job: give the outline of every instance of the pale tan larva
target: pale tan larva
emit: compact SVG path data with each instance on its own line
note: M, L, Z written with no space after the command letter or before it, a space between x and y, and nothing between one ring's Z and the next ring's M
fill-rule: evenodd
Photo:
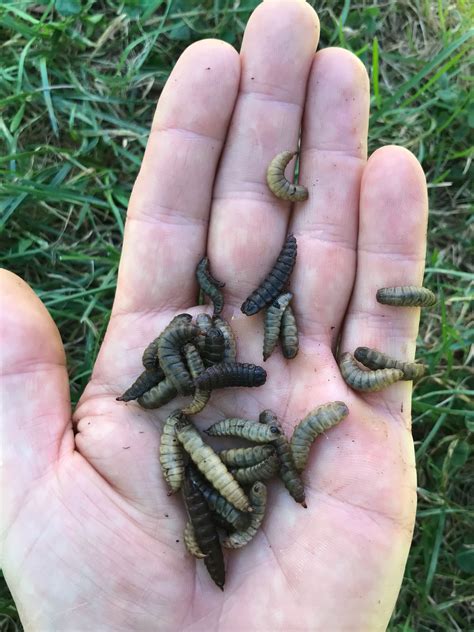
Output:
M256 534L263 521L265 513L267 497L267 490L265 484L259 481L254 483L249 493L249 497L253 508L253 512L251 516L249 526L244 530L234 532L229 536L223 540L222 545L227 548L235 549L243 547L251 541Z
M289 292L281 295L269 306L265 309L264 324L263 359L266 361L276 347L280 334L282 318L285 310L291 300L293 295Z
M308 192L307 188L301 185L296 185L290 182L285 175L285 169L297 152L289 151L283 151L273 158L268 167L266 177L268 186L274 195L281 199L291 201L305 201L308 197Z
M203 432L211 436L221 436L240 437L258 443L265 443L272 442L280 436L280 429L275 425L269 425L265 426L254 421L236 418L228 418L215 423Z
M403 371L403 380L413 380L423 376L426 369L424 365L420 363L414 363L398 361L385 354L378 351L367 347L358 347L354 353L356 360L360 362L366 367L372 370L387 368L394 368Z
M183 537L185 545L187 549L190 554L198 559L202 559L206 557L206 555L202 553L201 549L199 548L191 521L188 521L185 526Z
M435 294L429 288L413 286L398 286L378 289L376 294L376 298L379 303L394 306L425 307L432 307L437 301Z
M339 362L339 367L345 382L353 389L364 392L374 392L379 391L402 379L404 373L398 369L380 369L375 371L365 370L361 369L352 355L348 352L341 355Z
M219 456L226 465L230 467L247 467L255 465L275 453L274 448L270 445L265 444L251 447L237 448L222 450L219 452Z
M199 376L205 369L204 364L198 351L192 343L189 343L184 346L183 350L189 371L193 379ZM192 415L202 411L209 401L211 395L211 391L202 390L196 387L193 399L182 411L185 415Z
M184 479L184 464L183 451L181 445L176 436L175 431L176 424L181 418L181 411L174 411L167 419L163 427L159 450L159 459L163 475L169 487L171 493L175 493L180 489Z
M288 359L293 359L297 355L299 348L299 338L296 319L293 311L291 305L288 305L284 311L281 322L280 333L280 340L283 356Z

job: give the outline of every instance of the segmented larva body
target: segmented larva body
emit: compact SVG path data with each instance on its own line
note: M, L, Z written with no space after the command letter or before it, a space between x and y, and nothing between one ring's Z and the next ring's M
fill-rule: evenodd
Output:
M296 185L290 182L285 175L285 170L288 164L297 153L293 151L283 151L273 158L268 167L266 177L268 186L274 195L281 199L289 201L305 201L308 197L308 192L307 188L301 185Z
M142 356L142 362L144 367L150 369L159 367L158 352L158 343L160 336L156 337L145 349ZM191 315L186 313L182 313L175 316L170 322L162 333L163 333L174 327L179 323L191 323L192 319Z
M254 315L266 306L274 302L283 291L287 284L296 260L297 250L296 238L291 233L287 237L278 257L270 272L263 281L249 296L244 302L241 307L241 311L248 316Z
M183 350L188 368L193 379L199 376L205 369L204 364L198 351L192 343L188 343L184 346ZM194 393L193 400L186 407L182 409L183 414L188 415L192 415L202 411L209 401L211 393L210 391L206 391L196 388Z
M201 290L212 300L214 307L214 314L218 314L222 311L224 303L223 295L220 289L225 286L225 284L215 279L209 271L209 261L207 257L203 257L198 264L196 271L196 277Z
M218 533L212 518L211 512L204 498L199 490L193 483L188 474L186 472L182 488L184 501L194 532L196 542L200 550L204 556L203 560L210 575L213 580L222 590L225 582L225 568L223 555Z
M191 394L194 390L194 384L192 379L181 356L180 349L188 342L192 340L199 334L199 330L196 326L189 324L178 324L177 326L163 333L160 337L158 347L159 362L166 376L172 383L179 394L184 395Z
M196 428L187 421L183 420L177 423L176 428L176 434L183 447L197 467L205 477L214 487L218 492L238 509L245 511L251 510L249 501L244 491L222 462L219 457L209 445L205 444Z
M402 379L403 373L401 370L388 368L373 371L361 369L351 354L347 352L341 355L339 362L339 367L344 380L352 389L364 392L374 392L379 391Z
M247 467L255 465L275 453L274 448L270 445L258 445L251 447L237 448L222 450L218 453L223 463L230 467Z
M223 333L219 328L212 326L207 332L205 336L204 348L201 353L205 367L213 366L222 362L224 357L225 347L225 339Z
M248 485L258 481L269 480L279 471L279 457L275 454L273 454L262 461L252 466L247 467L231 468L231 473L238 482L244 485Z
M184 531L183 537L186 548L190 554L198 559L202 559L206 557L206 555L202 553L201 549L199 548L191 521L190 520L186 523Z
M213 319L214 326L218 328L222 333L224 337L225 344L224 349L224 356L222 361L228 363L235 363L237 358L237 345L233 330L230 325L225 319L220 316L215 316Z
M294 464L290 446L277 419L277 416L270 410L263 410L258 419L262 424L275 426L280 430L280 434L272 444L275 448L279 463L279 475L285 486L294 500L306 508L304 485L302 480Z
M251 516L249 526L244 530L236 531L222 541L223 547L234 549L241 548L250 542L256 534L263 521L265 513L267 498L267 490L265 484L261 482L255 482L249 492L249 497L253 508L253 512Z
M199 313L196 318L196 326L198 327L200 334L194 342L200 353L202 354L205 344L205 335L213 325L213 321L211 317L206 313Z
M163 371L159 368L155 368L151 369L147 369L143 371L131 386L120 396L115 399L118 401L125 401L125 402L137 399L161 381L164 376Z
M289 304L293 295L289 292L281 295L270 305L265 309L264 324L263 358L265 362L270 356L275 348L279 338L281 329L281 324L284 311Z
M145 393L137 400L141 407L147 409L156 409L170 402L173 398L177 396L177 391L169 379L166 378L157 385Z
M397 306L424 307L432 307L437 301L435 294L425 287L409 286L398 286L396 287L382 288L376 291L376 298L379 303L388 305Z
M354 353L354 357L366 367L372 370L387 368L392 368L401 370L403 374L402 380L413 380L422 377L425 372L425 366L420 363L414 363L398 361L385 354L373 349L366 347L358 347Z
M257 443L266 443L275 441L280 436L280 430L277 425L273 424L265 425L258 423L254 421L236 418L229 418L220 421L214 424L204 431L211 436L220 436L239 437Z
M280 333L280 340L283 356L288 359L293 359L297 355L299 348L299 338L296 319L293 311L291 305L288 305L284 311L281 322Z
M161 437L159 451L159 459L163 475L169 487L171 493L175 493L180 489L184 479L184 460L182 447L176 436L175 429L177 423L182 417L181 411L174 411L167 419L163 427L163 431Z
M296 469L301 472L305 469L308 459L311 446L317 436L342 421L349 413L349 411L345 403L337 401L320 406L311 412L302 420L298 424L295 428L290 442L291 452Z
M221 363L221 364L210 367L203 372L199 377L194 380L195 387L205 390L211 390L228 387L257 387L263 385L266 380L266 372L262 367L246 363Z

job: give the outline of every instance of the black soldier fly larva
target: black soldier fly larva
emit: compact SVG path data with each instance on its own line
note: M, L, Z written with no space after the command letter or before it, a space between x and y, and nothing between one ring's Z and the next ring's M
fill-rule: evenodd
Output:
M209 270L209 261L207 257L203 257L196 267L196 277L201 290L212 300L214 307L214 315L220 314L223 308L224 300L223 295L220 288L224 287L225 284L215 279L211 274Z
M224 363L207 368L198 378L194 380L195 387L205 390L211 390L228 387L257 387L263 385L266 380L266 372L262 367L247 363Z
M388 368L373 371L361 369L352 355L347 352L341 355L339 362L339 367L345 382L353 389L364 392L374 392L379 391L402 379L404 374L401 370Z
M194 386L193 381L181 356L181 348L199 334L199 328L191 324L179 324L174 327L162 333L159 340L158 349L159 362L166 376L172 383L179 394L184 395L191 394L194 390Z
M372 370L387 368L392 368L401 370L403 374L402 380L413 380L423 376L426 369L424 365L420 363L398 361L385 354L373 349L366 347L358 347L354 353L354 357L366 367Z
M251 447L236 448L218 451L219 456L226 465L230 467L246 467L255 465L275 453L274 448L270 445L259 445Z
M226 548L236 549L244 546L250 542L256 534L263 521L265 513L267 497L267 490L265 484L259 481L254 483L251 488L249 494L249 498L252 505L253 511L250 518L250 523L247 528L233 533L223 540L222 544Z
M196 540L193 526L190 520L186 523L184 531L183 538L186 548L190 554L198 559L202 559L206 557L202 552Z
M220 316L214 316L213 321L214 326L218 328L222 333L225 341L223 362L229 363L235 363L237 359L237 345L235 337L232 329L229 323L225 319Z
M382 304L394 306L425 307L431 307L437 302L437 298L433 292L427 288L414 286L399 286L395 287L382 288L377 290L376 297L377 301Z
M299 348L299 338L296 320L292 307L289 304L284 311L281 322L280 333L280 340L283 356L288 359L293 359L297 355Z
M159 367L158 352L158 344L160 336L156 337L145 349L142 356L143 367L151 369ZM192 316L186 313L182 313L175 316L166 327L162 333L164 333L175 326L179 323L190 323L192 320Z
M175 432L176 423L181 419L181 411L174 411L167 419L163 427L159 449L159 459L163 475L169 487L171 493L177 492L181 487L184 477L184 463L183 450L180 443L177 438Z
M210 436L218 436L239 437L257 443L262 443L273 442L280 434L280 429L275 425L265 425L249 420L237 418L228 418L215 423L206 430L204 432Z
M163 371L159 368L153 368L149 369L145 369L128 389L120 396L115 399L118 401L128 402L137 399L159 383L163 379L164 375Z
M293 151L283 151L273 158L268 167L266 177L268 186L274 195L280 199L291 201L305 201L308 197L308 189L304 186L291 183L285 176L285 170L290 161L298 153Z
M257 481L269 480L271 478L279 471L279 459L276 453L269 456L262 461L254 465L246 467L231 468L230 471L236 480L243 485L249 485Z
M156 409L170 402L173 398L177 396L177 391L171 381L167 377L137 399L138 402L141 407L147 409Z
M270 272L263 281L249 296L244 302L241 307L241 311L245 314L249 316L256 314L262 309L276 300L283 291L287 284L296 261L297 251L297 245L295 236L289 233L278 257Z
M225 349L225 340L223 332L217 326L211 326L206 333L204 344L201 354L205 367L213 366L222 362L224 357Z
M265 362L270 356L275 348L280 335L282 319L284 311L289 304L293 295L289 292L281 295L270 305L266 308L264 318L264 330L263 353L263 358Z
M187 343L183 348L183 350L188 368L193 379L199 376L205 369L204 364L198 351L193 343ZM209 401L211 393L210 391L203 390L196 388L194 393L193 400L186 407L182 409L182 413L186 415L192 415L202 411Z

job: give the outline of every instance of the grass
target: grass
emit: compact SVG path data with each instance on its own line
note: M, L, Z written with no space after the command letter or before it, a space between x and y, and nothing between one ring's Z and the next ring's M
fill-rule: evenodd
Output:
M107 323L113 298L127 201L144 149L155 103L176 59L188 44L204 37L219 37L238 47L247 18L256 1L128 0L118 3L107 0L60 0L31 3L18 0L0 4L0 171L0 231L2 264L24 277L43 300L60 328L68 356L73 402L78 400L90 374ZM469 170L473 155L468 136L474 126L474 106L467 54L472 48L472 9L467 1L452 2L419 0L387 3L346 1L317 3L322 25L321 46L338 45L354 51L368 67L372 88L370 150L387 143L398 143L410 149L420 160L427 174L431 207L426 282L441 297L441 310L422 317L419 357L429 365L430 373L415 386L413 430L419 474L419 503L416 530L402 589L390 626L392 632L472 629L474 546L472 511L473 468L469 461L469 437L474 429L472 369L469 364L474 327L469 308L472 300L473 220ZM14 630L19 621L5 585L0 590L0 629Z

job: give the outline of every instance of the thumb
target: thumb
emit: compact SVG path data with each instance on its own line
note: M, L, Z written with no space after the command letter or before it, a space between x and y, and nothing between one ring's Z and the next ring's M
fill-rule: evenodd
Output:
M17 276L5 270L0 270L0 392L1 421L0 431L2 470L0 485L0 494L3 500L3 535L13 522L31 487L40 481L58 462L63 455L74 450L67 370L64 350L58 330L43 304L28 285Z

